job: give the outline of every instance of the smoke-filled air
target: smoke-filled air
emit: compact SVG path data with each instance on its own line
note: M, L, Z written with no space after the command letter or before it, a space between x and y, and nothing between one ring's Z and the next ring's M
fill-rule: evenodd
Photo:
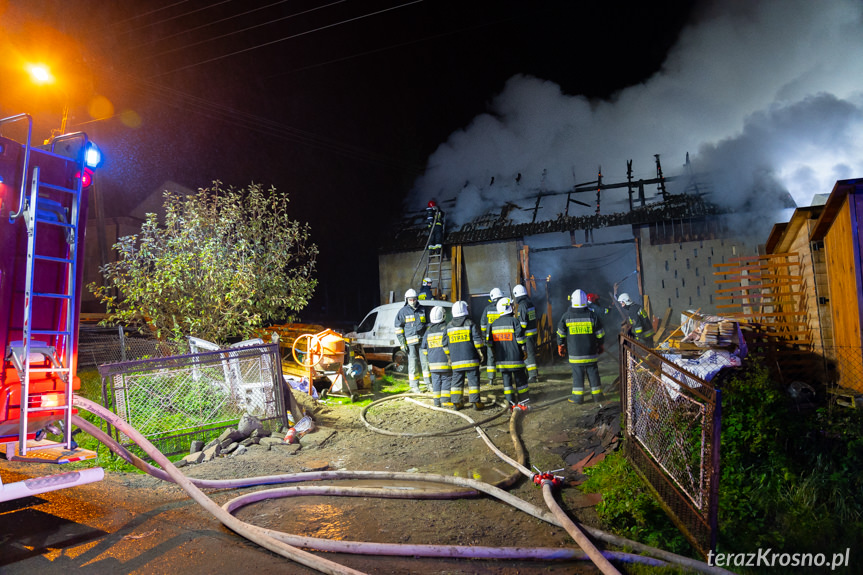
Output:
M660 154L665 176L681 175L687 152L694 172L711 174L713 191L710 200L734 208L757 206L760 199L789 195L800 206L810 205L815 194L829 193L836 180L863 176L863 3L858 0L778 0L753 2L746 0L707 2L698 7L659 71L643 83L627 88L605 100L590 100L577 94L564 94L556 83L522 75L512 77L483 114L449 137L429 158L426 173L417 180L406 201L414 209L432 198L442 201L457 198L456 208L448 213L449 222L458 226L493 207L540 190L564 191L579 183L594 180L601 164L605 183L626 181L626 161L633 159L633 178L655 178L654 154Z

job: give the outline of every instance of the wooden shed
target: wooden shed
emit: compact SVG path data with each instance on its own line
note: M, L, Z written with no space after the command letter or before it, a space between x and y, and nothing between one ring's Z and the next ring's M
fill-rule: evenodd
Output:
M837 372L837 381L840 386L863 394L863 342L861 338L861 324L863 320L863 262L861 258L863 247L859 226L863 218L863 178L837 181L824 207L823 211L813 227L809 240L812 245L818 248L823 247L826 266L826 288L819 297L826 299L832 330L833 348L825 347L825 355L834 361Z

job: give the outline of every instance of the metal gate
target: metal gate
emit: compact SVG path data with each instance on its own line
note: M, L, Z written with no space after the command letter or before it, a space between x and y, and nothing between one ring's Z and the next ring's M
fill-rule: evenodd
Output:
M280 357L277 344L266 344L104 365L99 367L103 387L104 403L167 454L178 453L187 447L193 438L201 438L235 424L245 413L255 416L273 431L287 425ZM128 445L129 438L120 433L117 439Z
M699 552L706 557L709 551L715 550L717 531L721 398L719 389L626 336L620 335L621 398L625 421L625 452L628 459L647 482L670 517Z

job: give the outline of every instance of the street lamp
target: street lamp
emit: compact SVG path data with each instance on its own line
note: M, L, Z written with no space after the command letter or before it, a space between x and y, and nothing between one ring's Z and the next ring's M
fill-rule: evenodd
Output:
M56 80L48 67L42 64L28 64L26 69L34 83L38 85L52 85L63 95L63 110L59 135L65 134L68 116L69 106L68 99L68 94L56 84ZM52 129L49 141L55 137L56 133L56 129Z

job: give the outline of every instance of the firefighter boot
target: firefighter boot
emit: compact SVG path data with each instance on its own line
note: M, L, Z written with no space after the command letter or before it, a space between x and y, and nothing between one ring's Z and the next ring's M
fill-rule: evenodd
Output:
M593 392L592 395L594 404L595 403L601 403L605 402L605 397L601 390L597 392Z
M475 411L481 411L483 410L485 406L484 405L481 401L477 401L475 402L471 402L471 405Z
M579 405L583 404L584 400L583 395L581 394L572 394L568 401L569 402L573 404Z

